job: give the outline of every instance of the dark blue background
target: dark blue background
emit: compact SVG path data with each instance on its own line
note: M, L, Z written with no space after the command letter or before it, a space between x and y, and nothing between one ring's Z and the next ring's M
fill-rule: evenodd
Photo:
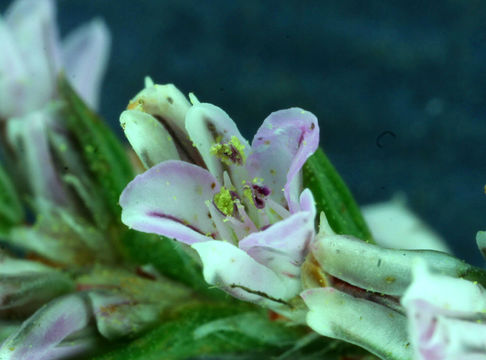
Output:
M411 207L449 242L457 255L476 264L483 264L474 241L476 230L486 229L486 196L482 190L486 180L486 2L478 0L420 1L412 0L390 1L259 1L201 0L197 1L61 0L59 4L59 21L63 34L95 15L105 19L113 34L112 56L103 91L101 112L113 128L119 131L118 116L132 96L142 88L144 75L150 75L158 83L172 82L185 92L193 91L199 99L219 105L234 118L249 139L263 119L272 111L293 106L302 107L318 115L321 129L321 144L344 178L361 204L386 200L398 191L404 191ZM381 148L376 145L376 138L386 130L397 135L384 137ZM1 0L2 8L9 2Z

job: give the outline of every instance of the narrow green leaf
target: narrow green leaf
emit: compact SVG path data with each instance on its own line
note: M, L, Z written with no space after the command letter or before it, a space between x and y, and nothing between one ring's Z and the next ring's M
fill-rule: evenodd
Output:
M248 320L248 316L255 316L251 306L245 304L239 305L203 305L199 304L187 307L158 327L126 346L96 358L96 360L154 360L163 359L167 360L186 359L194 356L252 353L255 359L265 359L270 358L268 352L286 346L298 340L302 335L302 329L282 326L267 319L264 312L259 312L260 318L253 324L254 328L248 331L244 331L237 326L232 326L228 324L239 322L238 315L242 316L242 320ZM220 329L215 328L225 322L225 318L230 320ZM208 330L212 326L214 331ZM254 335L261 334L261 338ZM267 350L266 356L262 355Z
M4 170L2 166L0 166L0 233L5 232L13 225L20 224L23 220L24 216L23 209L15 189L8 175Z
M352 235L368 242L373 242L371 234L351 193L323 151L319 148L306 162L303 169L304 179L304 186L311 190L315 198L318 214L322 211L326 214L329 224L336 233Z
M116 217L120 216L121 210L118 204L119 197L122 191L129 181L133 179L135 175L127 156L121 143L114 134L103 122L98 115L89 109L74 91L66 79L62 75L59 79L59 88L60 94L65 103L64 114L68 130L73 134L81 149L83 158L96 182L103 189L102 193L110 211Z

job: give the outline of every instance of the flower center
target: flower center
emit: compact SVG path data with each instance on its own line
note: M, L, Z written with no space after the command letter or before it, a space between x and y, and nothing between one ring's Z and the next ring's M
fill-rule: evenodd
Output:
M245 147L236 136L232 136L229 142L225 143L216 143L212 145L210 150L211 154L217 156L221 161L223 163L227 165L237 164L238 165L244 165L246 158L244 151Z
M243 192L245 197L249 200L250 204L252 204L258 209L263 209L265 206L265 202L266 198L270 195L271 191L268 187L264 185L254 184L248 185L250 184L245 184L243 188Z

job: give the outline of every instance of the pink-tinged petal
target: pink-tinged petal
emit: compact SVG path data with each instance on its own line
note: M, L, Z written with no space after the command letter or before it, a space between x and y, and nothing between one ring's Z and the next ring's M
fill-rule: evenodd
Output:
M253 247L258 246L270 247L284 252L292 256L293 260L298 263L302 262L308 251L308 247L312 240L314 235L314 219L309 212L300 212L290 216L290 217L276 223L263 231L252 233L240 241L239 246L243 250L247 251Z
M423 300L415 300L409 302L407 306L407 312L409 320L409 330L410 338L418 360L439 359L472 359L475 354L486 354L486 326L484 323L484 316L479 313L474 314L456 313L438 307Z
M28 319L24 322L18 331L7 338L0 348L0 359L11 360L45 360L58 359L62 356L70 355L72 356L86 350L85 346L76 346L83 344L75 343L73 347L69 347L68 344L58 347L61 342L72 334L86 327L91 316L91 312L85 300L79 295L70 295L65 297L56 299L41 308Z
M128 226L140 231L168 236L188 244L208 240L208 236L215 236L217 230L212 222L205 202L212 199L219 190L219 185L214 177L204 169L194 165L179 161L167 161L153 167L130 182L123 192L120 198L120 204L122 208L122 221Z
M29 77L29 81L24 85L29 94L25 99L24 110L29 111L35 110L40 107L54 95L56 83L56 77L60 67L60 53L59 42L55 17L55 9L53 1L49 0L20 0L14 2L11 7L7 10L5 19L13 37L22 59Z
M302 263L308 251L308 247L314 238L315 232L314 224L315 212L315 208L313 204L312 194L308 191L302 196L304 205L309 207L309 211L303 211L293 214L289 217L278 222L272 225L263 231L252 233L239 242L239 247L247 252L253 247L258 247L260 246L274 248L288 254L298 266Z
M47 124L52 116L56 116L51 110L45 108L39 111L32 112L20 118L11 118L7 123L7 137L17 156L17 160L22 162L25 170L27 171L27 179L30 190L34 196L38 207L41 202L46 200L50 203L54 204L63 205L67 205L67 195L58 174L55 169L54 162L50 150L47 137Z
M283 205L288 205L291 212L299 211L298 197L302 187L302 182L300 171L307 158L317 149L319 140L319 130L317 118L311 113L298 108L292 108L285 110L280 110L269 115L257 132L252 143L253 154L248 157L248 168L252 176L263 178L263 182L272 189L271 197Z
M431 273L426 264L422 261L416 260L413 269L413 281L401 300L402 305L406 308L409 321L409 332L417 360L474 359L478 354L486 355L486 326L484 322L486 310L486 291L481 285L464 280Z
M238 162L232 163L228 159L228 163L222 162L220 158L211 151L214 144L228 144L235 136L244 148L243 158L245 158L250 149L248 143L242 136L233 120L220 108L208 103L200 103L191 107L187 113L186 118L186 128L188 133L194 144L199 151L209 171L222 183L223 181L223 172L227 170L235 184L240 184L241 180L248 180L243 165L246 159L242 159L241 164Z
M287 300L293 295L286 286L285 281L272 270L257 262L252 257L242 250L231 244L223 241L213 241L202 242L191 245L198 253L203 263L205 280L210 284L215 285L234 296L242 300L257 303L262 305L275 306Z
M0 16L0 43L2 47L2 54L0 57L0 119L4 120L10 117L20 115L24 113L25 97L29 95L26 86L29 76L21 55L18 50L13 37L5 21Z
M256 246L249 249L247 252L251 257L259 263L272 270L277 274L278 274L284 283L287 290L287 296L290 298L297 296L302 289L301 282L301 270L300 265L293 255L281 250L272 247Z
M87 104L94 109L98 108L101 85L101 81L106 69L108 61L110 44L110 34L108 28L102 20L96 19L82 26L67 36L63 43L63 56L64 64L67 76L74 86L74 87Z
M308 189L304 189L300 196L300 207L301 211L308 211L312 213L314 218L316 214L316 212L315 201L312 192Z
M486 291L482 286L460 278L455 278L431 273L426 263L420 259L416 259L413 265L413 280L411 284L407 289L401 300L402 303L406 308L410 302L416 300L424 300L440 308L455 312L472 313L486 313Z

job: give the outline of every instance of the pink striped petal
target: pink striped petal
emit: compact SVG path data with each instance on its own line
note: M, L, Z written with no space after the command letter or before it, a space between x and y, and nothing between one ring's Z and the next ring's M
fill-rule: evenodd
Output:
M59 41L55 16L55 7L53 1L49 0L18 0L13 3L6 13L6 22L15 41L15 44L21 56L27 72L29 76L29 81L28 85L23 85L28 88L29 96L25 98L24 111L28 111L37 110L55 94L56 79L60 66L60 54Z
M280 110L269 115L257 132L252 143L253 152L248 159L248 169L252 176L263 178L263 182L272 189L271 197L284 206L288 205L291 212L299 211L298 197L302 187L302 180L299 172L307 159L317 149L319 140L319 129L316 117L311 113L299 108L293 108L285 110Z
M295 263L300 265L307 254L309 246L314 237L315 231L314 223L315 213L314 200L310 191L306 190L301 197L301 205L309 211L302 211L294 214L274 224L263 231L252 233L239 242L239 247L247 252L254 247L267 247L279 250L290 255Z
M122 208L122 221L128 226L140 231L168 236L188 244L209 240L208 236L216 236L217 230L211 219L205 202L212 199L219 190L219 185L214 177L206 170L194 165L180 161L166 161L155 166L135 178L125 189L120 198L120 204Z
M82 296L78 295L69 295L52 301L40 309L26 321L22 325L16 332L6 339L0 348L0 359L7 360L52 360L74 355L81 353L87 349L86 345L90 345L82 342L73 342L72 347L67 344L59 346L63 340L72 334L86 327L91 316L91 311Z

